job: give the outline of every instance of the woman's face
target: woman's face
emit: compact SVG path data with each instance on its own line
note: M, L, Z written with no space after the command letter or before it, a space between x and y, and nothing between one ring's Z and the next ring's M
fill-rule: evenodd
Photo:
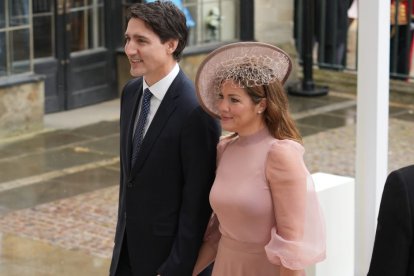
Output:
M245 90L235 85L233 81L229 80L223 83L218 98L217 104L220 114L221 125L224 130L232 132L237 132L240 136L244 136L252 134L264 127L263 116L263 112L266 106L265 100L262 99L258 104L255 104Z

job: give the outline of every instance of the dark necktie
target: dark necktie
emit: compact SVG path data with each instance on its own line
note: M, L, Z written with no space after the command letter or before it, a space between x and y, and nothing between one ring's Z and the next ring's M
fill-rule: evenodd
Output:
M144 134L145 126L147 122L147 119L150 108L150 100L152 96L151 92L147 87L144 91L143 96L140 113L138 119L136 126L134 137L133 136L132 155L131 162L132 166L134 165L138 155L142 142Z

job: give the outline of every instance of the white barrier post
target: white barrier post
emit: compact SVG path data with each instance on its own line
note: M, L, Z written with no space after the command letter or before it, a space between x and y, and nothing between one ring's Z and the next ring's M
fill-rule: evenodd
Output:
M323 173L315 173L312 176L325 219L327 239L327 257L324 261L312 266L307 269L307 276L350 276L354 274L354 240L355 236L354 219L355 215L354 210L354 198L355 182L354 178L346 177Z

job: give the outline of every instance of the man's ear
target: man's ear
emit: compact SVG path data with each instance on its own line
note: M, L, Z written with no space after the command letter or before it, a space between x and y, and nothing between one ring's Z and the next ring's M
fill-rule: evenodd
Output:
M178 46L178 40L174 39L176 40L171 39L165 43L167 43L167 50L169 54L175 53L174 52Z

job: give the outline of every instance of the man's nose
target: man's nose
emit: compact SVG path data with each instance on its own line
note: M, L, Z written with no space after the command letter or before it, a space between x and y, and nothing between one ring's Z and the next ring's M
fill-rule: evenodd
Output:
M124 47L124 52L125 50L126 55L132 55L136 53L136 50L134 46L133 47L133 43L129 42L127 42Z

